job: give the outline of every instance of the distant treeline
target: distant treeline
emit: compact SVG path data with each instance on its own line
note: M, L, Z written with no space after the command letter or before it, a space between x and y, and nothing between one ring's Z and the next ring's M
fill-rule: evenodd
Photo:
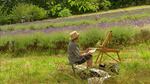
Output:
M150 4L150 0L0 0L0 24L9 24L13 23L31 21L38 20L46 18L64 17L69 16L76 14L81 14L86 13L97 12L97 11L113 9L127 7L131 6L144 5Z

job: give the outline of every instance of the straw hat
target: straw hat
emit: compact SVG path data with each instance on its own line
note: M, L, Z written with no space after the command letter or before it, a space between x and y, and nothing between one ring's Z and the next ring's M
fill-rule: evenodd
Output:
M74 31L70 33L70 40L73 40L79 37L79 33L76 31Z

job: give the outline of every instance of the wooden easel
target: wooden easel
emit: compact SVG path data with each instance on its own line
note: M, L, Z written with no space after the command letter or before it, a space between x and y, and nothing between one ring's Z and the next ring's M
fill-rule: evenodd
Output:
M101 44L103 45L98 45L100 46L96 49L100 52L99 53L96 59L95 63L96 65L98 61L99 65L102 61L103 56L105 55L111 58L117 62L120 62L121 60L120 56L119 55L119 50L110 48L107 48L107 46L110 42L112 38L112 31L109 31L111 32L107 32L109 33L107 34L105 39L103 43ZM118 57L118 59L113 58L112 56L107 53L109 52L116 53Z

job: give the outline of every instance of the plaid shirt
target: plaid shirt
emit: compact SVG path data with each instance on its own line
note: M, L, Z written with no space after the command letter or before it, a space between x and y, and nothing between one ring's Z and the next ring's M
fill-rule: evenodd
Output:
M70 64L74 64L75 62L80 61L80 55L79 46L74 42L70 41L68 47L68 55L69 53L68 57Z

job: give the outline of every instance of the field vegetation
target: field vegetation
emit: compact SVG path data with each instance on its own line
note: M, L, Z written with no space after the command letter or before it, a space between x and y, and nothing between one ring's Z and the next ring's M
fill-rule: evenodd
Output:
M31 84L35 83L38 84L42 83L55 84L61 83L62 84L71 84L69 83L78 84L86 84L87 82L86 80L82 80L80 77L72 75L73 73L70 65L68 65L67 55L66 54L52 55L53 56L47 55L34 53L32 54L24 54L23 57L17 57L13 58L12 59L11 54L4 53L1 53L0 56L1 56L0 61L0 66L1 64L0 71L0 83L5 84L19 83L24 84ZM149 79L150 73L149 71L150 67L149 65L150 61L149 53L150 55L149 48L149 44L140 44L136 46L125 47L120 53L122 60L121 64L119 64L120 70L119 75L115 75L109 79L105 80L104 83L105 84L148 84L150 83ZM109 62L110 60L111 59L105 58L105 61ZM97 53L93 55L96 57Z
M0 51L5 52L13 53L17 54L22 53L26 53L32 51L36 51L45 52L49 54L58 54L59 52L62 53L66 53L67 51L67 47L69 40L69 35L68 37L69 32L65 31L67 32L62 32L47 34L38 32L31 35L26 34L18 35L10 35L2 36L0 42ZM105 36L108 31L113 31L113 39L111 43L110 47L115 47L122 48L131 45L135 45L141 43L149 43L150 33L149 29L146 28L141 30L133 27L128 26L123 28L115 27L108 29L106 29L92 28L87 31L86 30L82 31L80 31L81 34L80 39L80 43L81 49L84 49L90 47L95 47L97 42L101 42L103 41Z
M7 25L0 26L0 31L6 31L23 30L37 30L41 29L56 28L61 28L69 26L73 26L88 25L94 25L102 23L109 23L124 22L133 21L133 22L137 20L144 19L146 19L150 17L149 12L150 14L150 6L140 6L138 7L122 9L118 9L118 11L114 10L109 11L105 12L101 12L96 14L92 14L84 16L80 15L82 16L75 16L67 18L61 18L49 21L42 21L30 23L17 24ZM30 18L38 16L37 18L40 18L38 14L36 13L37 15L29 17ZM15 14L18 18L22 18L16 14ZM20 7L19 6L19 9L22 10L24 9L20 9ZM17 14L21 15L20 13ZM21 13L24 14L25 16L25 13ZM44 14L43 11L42 14ZM27 6L26 8L28 9ZM30 7L29 5L28 7Z
M103 42L107 33L112 30L113 36L112 40L108 47L115 48L120 50L120 56L122 60L119 64L120 71L118 75L110 73L112 77L104 81L104 84L150 84L150 51L150 26L149 22L150 14L150 6L139 6L141 7L128 8L108 11L90 14L73 16L65 18L54 19L32 22L21 23L0 26L0 84L63 84L87 84L87 80L83 80L79 75L74 76L71 67L68 62L67 53L67 48L69 40L69 34L72 30L65 28L63 31L59 30L65 27L70 26L73 30L77 30L76 27L73 29L74 26L80 27L82 25L88 25L88 28L82 30L78 27L78 31L80 34L79 41L79 45L82 51L83 50L89 47L97 47L97 44ZM41 0L36 1L36 3L32 0L5 0L0 0L0 4L3 3L3 7L0 5L0 9L8 9L5 17L4 12L0 11L0 17L2 16L4 19L8 21L9 15L16 14L20 12L15 18L16 22L20 21L22 17L21 15L26 16L23 20L27 21L30 20L32 21L45 18L52 16L56 17L62 15L62 16L66 15L86 13L92 12L96 11L96 5L91 7L92 2L97 0L87 0L79 1L81 3L74 3L72 7L68 9L65 5L56 3L57 0L52 0L55 2L49 4L48 2L46 6L43 4L45 0L39 1ZM148 0L135 0L137 1L132 0L128 2L127 0L122 1L120 0L116 3L111 3L115 0L99 0L108 4L104 9L123 7L133 6L136 5L149 4ZM53 27L54 31L49 33L42 32L42 29L48 29ZM108 63L114 61L107 57L104 57L104 62ZM23 33L22 30L36 31L31 33ZM98 52L93 54L94 62L98 53ZM64 0L72 2L75 1L77 2L78 0ZM106 27L102 27L97 24L103 24ZM34 12L29 10L30 8L35 9ZM78 10L78 13L73 13L75 12L71 10ZM81 7L84 2L88 3L82 7ZM128 22L121 25L119 22ZM133 5L125 4L123 3L132 3ZM24 9L29 13L24 13ZM8 34L14 32L18 34ZM103 9L101 5L97 6ZM23 3L20 4L21 1L27 3ZM116 56L111 53L112 56L117 57ZM110 23L109 26L105 23ZM57 12L53 10L56 8ZM93 7L95 10L91 10ZM0 19L0 23L2 21L1 18ZM137 24L136 21L140 21ZM111 26L117 23L117 25ZM12 2L8 4L9 1ZM14 4L14 7L11 5ZM78 8L79 5L80 11ZM87 8L87 6L91 8ZM58 8L63 7L65 8ZM13 10L10 9L13 8ZM93 26L97 25L99 26ZM101 4L102 5L106 4Z

